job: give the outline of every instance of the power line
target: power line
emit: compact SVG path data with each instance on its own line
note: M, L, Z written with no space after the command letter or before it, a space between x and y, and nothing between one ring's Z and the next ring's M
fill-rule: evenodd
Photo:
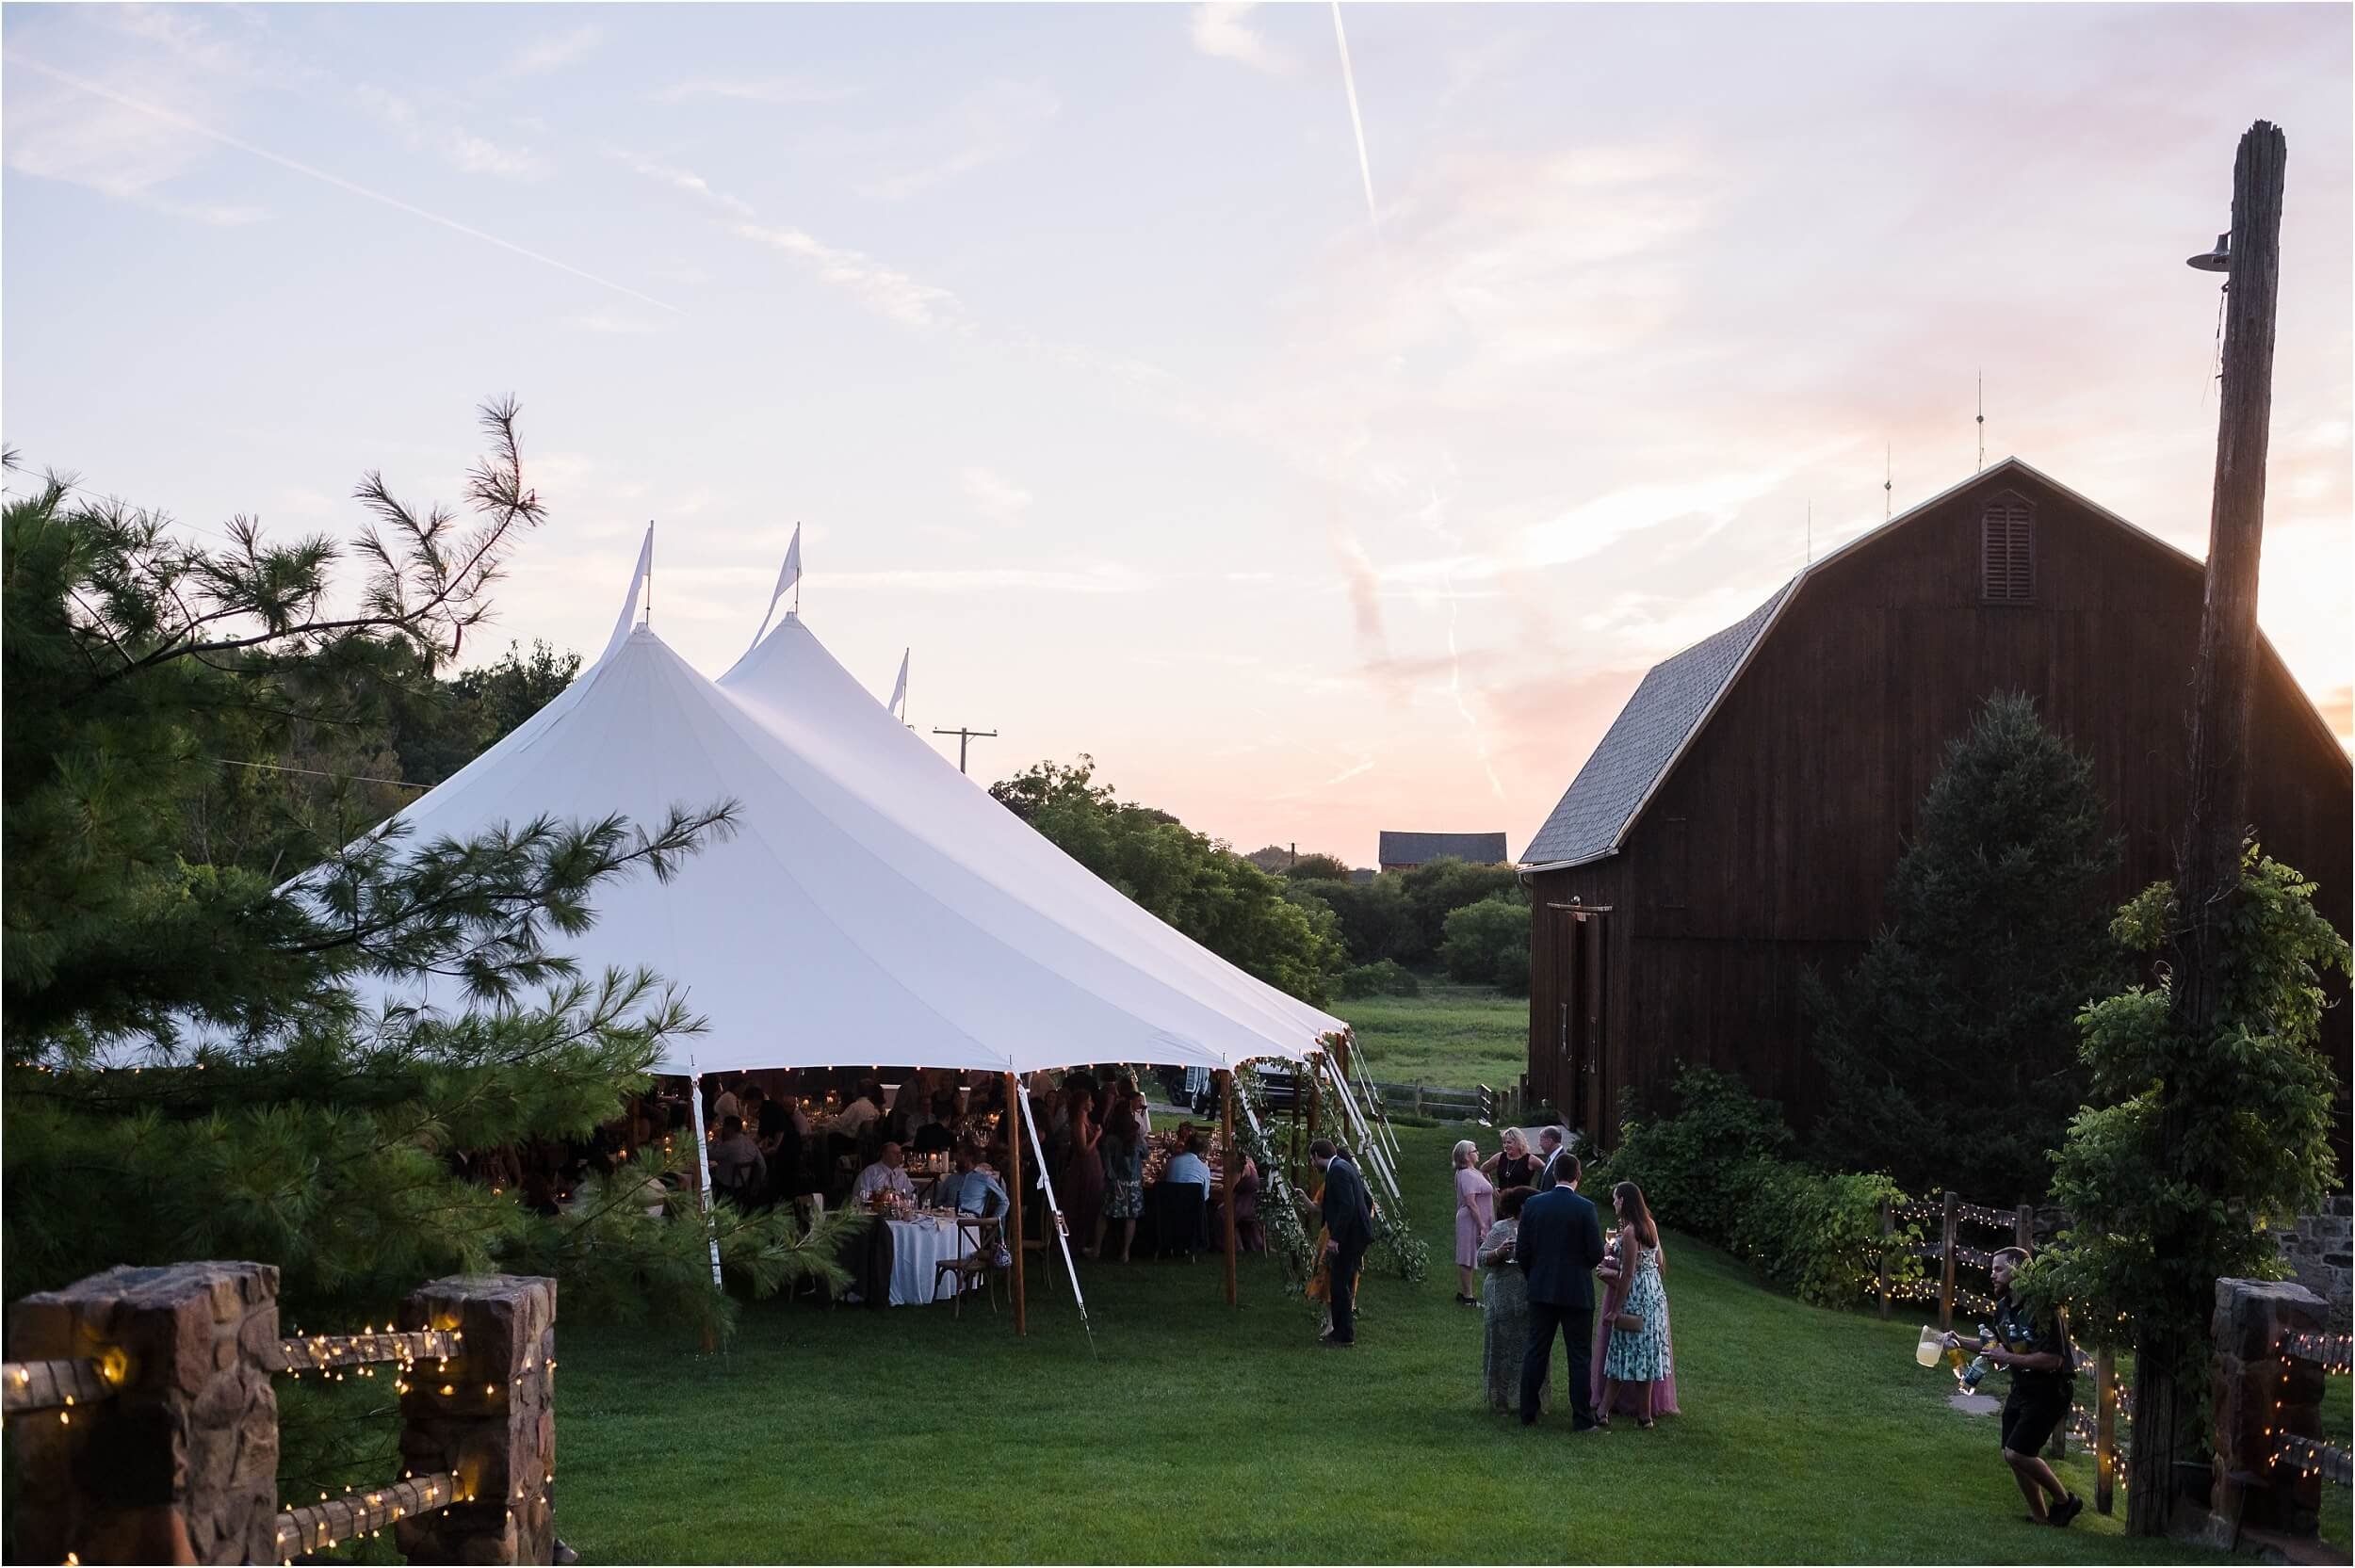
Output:
M304 775L346 782L361 782L423 791L427 791L435 786L402 780L363 775L349 775L322 770L216 757L205 759L222 765L284 773Z

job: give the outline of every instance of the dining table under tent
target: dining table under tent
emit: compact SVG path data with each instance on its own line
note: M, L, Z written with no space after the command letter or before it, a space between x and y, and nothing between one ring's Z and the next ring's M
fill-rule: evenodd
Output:
M716 683L680 658L640 614L654 542L650 527L611 639L598 659L528 720L398 815L420 842L542 818L659 820L672 810L734 802L728 828L662 878L640 874L598 889L590 929L548 942L588 972L649 966L681 988L706 1030L674 1040L654 1071L690 1079L704 1208L712 1203L701 1080L706 1074L886 1064L1006 1075L1008 1111L1023 1123L1045 1208L1071 1269L1068 1239L1021 1083L1031 1073L1101 1061L1210 1070L1222 1085L1227 1181L1233 1181L1234 1072L1256 1061L1282 1061L1330 1091L1350 1137L1395 1201L1398 1188L1380 1127L1352 1088L1348 1026L1213 955L1103 882L966 778L853 680L790 611ZM1024 1327L1019 1135L1010 1179L1015 1327ZM1227 1202L1226 1291L1235 1300L1233 1209ZM404 991L402 1002L432 1008L430 989Z

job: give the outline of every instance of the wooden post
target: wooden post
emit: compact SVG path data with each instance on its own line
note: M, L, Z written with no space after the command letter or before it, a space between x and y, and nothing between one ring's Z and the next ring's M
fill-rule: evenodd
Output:
M1013 1314L1016 1336L1027 1336L1023 1222L1023 1203L1020 1107L1016 1098L1022 1091L1015 1074L1004 1075L1006 1090L1006 1118L1009 1128L1009 1225L1011 1237Z
M1890 1200L1884 1196L1880 1203L1880 1220L1882 1243L1877 1272L1878 1310L1882 1321L1891 1317L1891 1274L1889 1255L1893 1231L1893 1211Z
M1941 1277L1940 1296L1940 1326L1941 1331L1952 1332L1957 1276L1957 1251L1958 1220L1958 1197L1953 1190L1946 1190L1943 1195L1943 1215Z
M1307 1091L1306 1075L1301 1070L1301 1064L1294 1062L1291 1071L1291 1091L1290 1112L1290 1141L1286 1171L1288 1185L1297 1185L1302 1162L1302 1132L1303 1100Z
M2047 1443L2045 1458L2055 1463L2067 1459L2070 1415L2065 1412L2062 1419L2055 1424ZM2065 1356L2070 1359L2073 1372L2074 1345L2071 1337L2069 1314L2066 1307L2056 1309L2058 1327Z
M2266 487L2286 147L2280 129L2260 120L2240 139L2234 163L2217 454L2201 622L2191 685L2188 786L2174 887L2183 916L2167 952L2172 970L2170 1009L2173 1035L2204 1052L2215 1030L2231 923L2236 918L2258 645L2257 602ZM2200 1359L2205 1334L2180 1325L2207 1316L2206 1281L2188 1272L2172 1298L2138 1320L2128 1529L2133 1536L2166 1534L2174 1511L2178 1465L2197 1453L2202 1381L2180 1374ZM2170 1071L2162 1075L2155 1180L2188 1183L2196 1192L2213 1192L2216 1173L2192 1164L2185 1152L2192 1108ZM2165 1226L2149 1240L2162 1257L2191 1240Z
M2023 1251L2033 1252L2034 1238L2034 1208L2024 1204L2018 1206L2015 1221L2015 1245Z
M1307 1142L1312 1145L1319 1135L1321 1106L1321 1083L1312 1062L1304 1075L1306 1092L1307 1096Z
M2118 1389L2113 1350L2105 1347L2097 1352L2095 1371L2097 1407L2095 1452L2096 1464L2095 1505L2098 1513L2107 1516L2112 1512L2116 1474L2116 1419L2118 1408Z
M1230 1069L1220 1071L1222 1096L1222 1183L1225 1192L1224 1248L1224 1280L1226 1303L1232 1306L1238 1303L1237 1271L1238 1258L1235 1191L1239 1170L1235 1141L1234 1076Z

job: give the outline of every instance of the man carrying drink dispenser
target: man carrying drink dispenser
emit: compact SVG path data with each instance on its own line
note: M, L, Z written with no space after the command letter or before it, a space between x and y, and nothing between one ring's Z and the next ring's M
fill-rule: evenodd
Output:
M2002 1411L2002 1452L2027 1504L2030 1521L2066 1528L2083 1509L2083 1500L2069 1493L2040 1454L2055 1429L2070 1414L2073 1385L2073 1361L2056 1312L2034 1308L2012 1294L2011 1284L2029 1253L2013 1246L1995 1253L1990 1264L1990 1277L1997 1295L1993 1343L1983 1348L1967 1344L1952 1332L1944 1336L1949 1349L1976 1350L1993 1366L2011 1370L2011 1387Z

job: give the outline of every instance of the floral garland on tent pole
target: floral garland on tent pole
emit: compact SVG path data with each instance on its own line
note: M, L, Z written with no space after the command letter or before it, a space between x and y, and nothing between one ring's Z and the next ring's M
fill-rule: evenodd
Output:
M1246 1065L1235 1073L1236 1091L1251 1112L1240 1121L1236 1130L1238 1145L1261 1171L1263 1189L1273 1201L1260 1204L1260 1220L1271 1254L1277 1260L1284 1276L1286 1293L1306 1301L1306 1288L1317 1267L1313 1238L1305 1228L1301 1208L1306 1196L1296 1192L1268 1138L1267 1127L1273 1124L1263 1086L1255 1068Z

